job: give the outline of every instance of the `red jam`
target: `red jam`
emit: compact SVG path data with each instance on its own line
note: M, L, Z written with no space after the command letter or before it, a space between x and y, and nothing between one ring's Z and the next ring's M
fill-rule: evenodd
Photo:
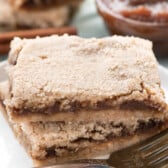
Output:
M125 0L111 0L110 3L110 8L114 11L122 15L127 18L129 18L135 20L146 22L155 22L164 23L168 23L168 1L164 0Z

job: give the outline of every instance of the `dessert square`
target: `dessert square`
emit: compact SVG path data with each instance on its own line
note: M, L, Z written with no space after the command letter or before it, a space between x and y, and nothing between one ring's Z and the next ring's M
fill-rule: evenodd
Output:
M84 0L9 0L10 4L15 8L43 8L54 5L69 5L74 8L78 7L81 3Z
M167 128L167 104L165 100L164 93L160 86L160 80L158 72L157 62L152 51L152 42L138 38L132 37L113 36L100 39L93 38L89 39L85 39L77 36L57 36L53 36L33 39L25 39L15 38L12 42L8 62L7 72L9 81L0 84L0 99L2 111L17 138L37 165L48 165L70 160L91 158L116 151L143 140Z
M38 116L44 116L45 120L52 116L55 121L58 114L62 112L67 113L85 112L85 113L108 110L115 111L116 109L121 110L126 108L135 111L137 109L157 111L163 112L167 106L165 101L163 92L160 86L160 82L156 60L152 51L152 46L151 42L137 38L116 36L99 39L85 39L75 36L63 35L65 36L54 36L42 38L30 39L22 39L17 38L12 42L9 60L10 67L8 67L9 83L10 87L9 98L3 102L13 118L18 119L26 116L26 118L33 116L38 120Z
M50 7L49 7L45 9L30 9L26 10L22 9L16 9L18 10L13 9L11 5L5 0L0 0L0 25L1 29L7 30L20 29L40 28L55 27L59 27L64 25L67 24L70 18L70 10L69 6L65 5Z

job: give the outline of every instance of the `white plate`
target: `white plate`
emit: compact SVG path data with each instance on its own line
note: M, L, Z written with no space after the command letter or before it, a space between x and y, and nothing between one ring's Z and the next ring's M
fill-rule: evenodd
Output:
M0 116L0 134L1 132L0 139L0 168L29 168L33 166L31 160L26 153L19 143L18 143L13 134L7 123L3 117L1 113ZM159 66L159 71L161 79L162 88L164 89L166 95L166 99L168 102L168 70L161 66ZM6 62L2 62L0 65L0 81L4 81L7 77L7 76L4 69L5 67Z

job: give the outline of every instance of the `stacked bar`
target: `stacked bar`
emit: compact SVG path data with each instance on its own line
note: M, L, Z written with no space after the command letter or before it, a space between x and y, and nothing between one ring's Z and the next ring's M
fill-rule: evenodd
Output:
M80 4L81 4L82 0L66 0L62 1L58 0L52 1L40 0L42 1L36 0L0 0L0 28L6 30L20 29L35 28L59 27L68 23L72 14L73 11L77 9Z
M163 91L160 87L160 82L156 60L152 51L152 46L151 42L137 38L116 36L99 39L93 38L89 39L85 39L75 36L63 35L32 39L23 39L15 38L12 44L9 58L8 75L9 77L8 84L1 86L1 101L9 122L17 138L32 158L38 164L44 165L56 163L55 162L81 158L89 158L115 151L133 144L153 135L166 128L167 116L167 105L165 101Z

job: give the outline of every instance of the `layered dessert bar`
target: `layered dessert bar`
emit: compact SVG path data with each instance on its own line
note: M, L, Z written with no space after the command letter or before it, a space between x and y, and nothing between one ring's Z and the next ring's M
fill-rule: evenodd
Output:
M68 24L74 11L81 3L74 3L72 4L67 1L63 3L55 3L52 1L50 1L49 5L44 4L42 5L36 5L37 2L41 4L39 0L34 2L33 4L34 0L28 3L24 3L25 1L17 1L19 0L8 2L8 0L0 0L0 28L5 31L13 30L18 29L24 29L39 28L56 27L60 27L65 25ZM23 3L25 7L15 7L21 3L22 4Z
M102 39L84 39L74 36L53 36L44 38L30 39L22 39L16 38L12 43L9 59L10 66L9 66L8 70L10 85L10 98L4 101L12 116L18 118L16 119L34 116L44 115L45 120L47 116L57 117L60 113L77 112L86 112L90 113L99 112L106 110L121 110L127 108L132 110L143 107L144 110L150 110L163 112L166 106L163 94L163 92L160 87L160 83L156 61L152 51L152 45L150 42L139 39L126 37L126 38L116 36ZM138 49L140 45L142 49Z
M152 51L152 46L151 42L137 38L116 36L99 39L93 38L89 39L85 39L75 36L63 35L32 39L23 39L15 38L11 45L11 50L9 56L9 65L7 69L9 80L4 93L4 89L1 89L1 103L4 111L14 132L20 143L24 145L27 151L36 163L44 165L48 164L52 164L61 160L68 160L82 158L88 158L112 152L128 146L145 139L159 132L167 127L167 104L166 104L163 91L160 86L160 82L156 60Z
M8 0L13 7L16 8L43 8L54 5L66 5L64 4L68 5L67 4L74 8L74 7L78 7L79 5L83 0Z

